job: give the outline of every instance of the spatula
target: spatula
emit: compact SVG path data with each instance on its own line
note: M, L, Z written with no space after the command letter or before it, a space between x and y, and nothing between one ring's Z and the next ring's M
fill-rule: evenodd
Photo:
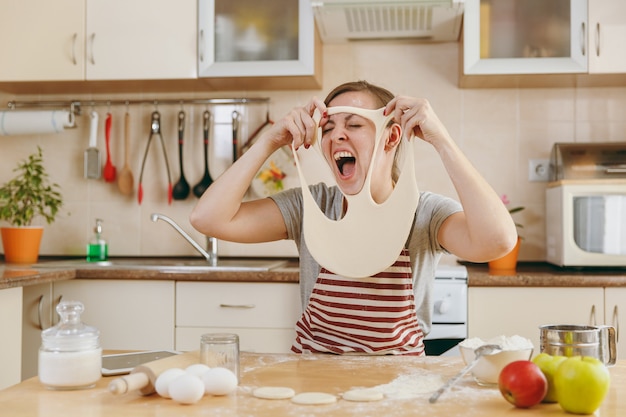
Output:
M101 176L101 163L99 150L97 147L97 139L98 115L96 111L92 111L90 115L90 124L89 145L84 154L84 177L88 179L99 179Z

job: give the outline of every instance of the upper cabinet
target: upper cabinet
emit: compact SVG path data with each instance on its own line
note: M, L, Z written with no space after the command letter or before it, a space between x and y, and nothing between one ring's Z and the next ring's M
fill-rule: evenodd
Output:
M626 34L626 1L617 0L466 0L464 21L463 70L465 75L482 74L549 74L626 73L626 58L621 50Z
M54 81L195 78L197 74L196 57L196 0L181 0L174 2L162 0L59 0L52 2L45 0L26 0L17 2L0 1L0 52L3 57L3 64L0 68L0 81Z
M277 0L270 2L260 2L256 0L199 0L198 9L198 71L200 77L257 77L280 76L311 76L315 74L315 31L313 13L309 0Z

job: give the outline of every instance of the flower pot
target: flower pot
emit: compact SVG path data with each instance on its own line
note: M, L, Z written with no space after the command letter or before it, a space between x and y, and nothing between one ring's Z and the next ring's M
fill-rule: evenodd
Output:
M490 274L495 275L510 275L515 274L519 251L521 243L521 238L518 237L517 242L515 246L509 253L502 257L489 262L489 270Z
M43 233L43 227L1 227L1 232L4 251L5 262L9 263L24 264L32 264L37 262L41 240Z

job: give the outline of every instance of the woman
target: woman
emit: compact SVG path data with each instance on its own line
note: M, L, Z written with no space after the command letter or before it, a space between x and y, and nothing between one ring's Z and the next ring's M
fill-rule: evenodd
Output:
M367 353L424 355L423 337L430 331L432 306L431 293L435 269L441 254L448 252L468 261L483 262L502 256L513 249L517 236L513 220L497 195L473 167L457 146L426 100L401 96L395 97L389 91L363 81L341 84L329 94L324 102L314 97L305 107L295 108L260 137L254 145L206 191L191 214L191 223L199 232L225 240L248 243L294 239L300 251L300 287L304 312L296 327L297 336L291 349L295 352ZM309 187L315 200L328 217L338 219L346 213L346 197L360 192L365 183L370 162L374 162L369 193L375 202L382 203L392 194L396 181L396 152L407 132L431 144L439 154L459 196L460 202L428 192L421 192L412 227L404 248L391 268L369 277L347 278L319 266L308 250L302 231L303 215L302 190L294 189L254 201L242 202L245 193L260 168L273 152L285 145L308 149L317 140L338 184L332 187L320 184ZM350 112L329 114L329 108L345 106L374 110L384 107L384 115L393 115L392 121L384 127L379 152L373 154L376 125L365 117ZM316 138L317 124L313 117L317 109L320 115L321 138Z

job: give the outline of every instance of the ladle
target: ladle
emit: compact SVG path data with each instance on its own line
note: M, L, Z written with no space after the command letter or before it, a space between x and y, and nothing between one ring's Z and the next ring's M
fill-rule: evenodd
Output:
M122 194L129 195L133 194L134 184L134 180L132 172L129 163L129 144L130 122L130 116L127 111L125 115L124 126L124 147L125 145L124 163L118 177L118 187Z
M452 378L447 381L443 386L432 395L429 400L430 403L435 403L440 396L451 387L458 382L458 380L464 376L468 372L473 368L481 357L491 355L498 353L502 350L501 346L494 344L487 344L480 346L474 350L475 358L468 364L456 375Z
M173 190L173 198L176 200L182 200L186 199L190 191L190 187L184 175L183 166L183 140L184 130L185 112L181 110L178 114L178 140L179 154L180 176L179 181L174 185Z
M204 164L205 166L204 175L200 182L193 187L193 192L196 197L200 198L206 190L213 182L209 172L208 160L209 144L209 134L211 114L207 109L203 114L203 127L204 149Z

